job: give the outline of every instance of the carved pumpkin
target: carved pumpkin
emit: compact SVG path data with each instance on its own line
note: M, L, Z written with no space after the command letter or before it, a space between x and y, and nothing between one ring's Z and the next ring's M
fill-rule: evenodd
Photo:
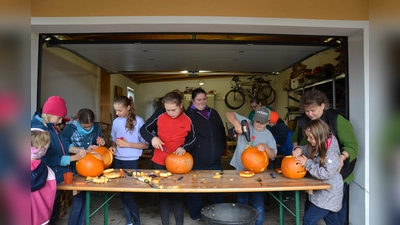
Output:
M259 151L257 147L252 147L245 149L241 156L241 160L243 164L244 167L248 170L258 173L265 171L269 163L269 159L267 154L264 150L263 152Z
M165 165L168 171L175 174L185 174L191 171L191 170L193 166L193 158L191 154L187 152L183 155L179 156L173 153L168 154L168 155L165 160Z
M297 179L303 178L306 174L306 171L304 167L300 165L297 165L296 162L295 157L291 156L288 156L284 157L281 163L281 167L282 173L286 178Z
M77 173L84 177L90 176L91 177L96 177L102 174L104 169L103 162L99 157L92 153L87 153L85 157L77 161L76 166Z
M103 162L104 169L108 168L112 163L113 161L113 155L111 151L107 148L103 146L101 146L94 150L94 151L100 154L102 158Z

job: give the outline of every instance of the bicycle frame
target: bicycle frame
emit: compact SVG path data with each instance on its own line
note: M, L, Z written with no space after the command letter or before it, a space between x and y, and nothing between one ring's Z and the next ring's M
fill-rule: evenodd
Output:
M258 97L262 101L264 105L268 105L272 103L275 99L275 92L269 83L270 82L265 80L261 78L253 78L255 77L248 78L249 82L243 83L239 80L238 76L234 76L232 80L233 81L231 89L225 96L224 101L228 108L233 109L237 109L243 106L245 102L246 95L251 98ZM248 87L250 88L243 88Z

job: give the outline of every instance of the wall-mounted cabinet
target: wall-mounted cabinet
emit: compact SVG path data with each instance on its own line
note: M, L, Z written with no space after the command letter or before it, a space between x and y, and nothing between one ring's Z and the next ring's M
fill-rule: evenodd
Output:
M348 108L346 98L346 78L345 74L339 74L332 78L320 80L312 83L306 84L300 87L293 89L287 91L287 99L288 115L286 118L288 122L293 119L304 112L299 110L299 104L301 96L305 91L315 88L325 93L329 100L330 108L336 109L342 114L347 117L348 113Z

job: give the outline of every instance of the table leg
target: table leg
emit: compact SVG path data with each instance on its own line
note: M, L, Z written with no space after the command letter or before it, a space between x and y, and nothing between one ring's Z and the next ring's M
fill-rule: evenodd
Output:
M91 204L90 199L90 195L91 195L90 191L86 191L86 224L89 225L90 223L90 202Z
M104 207L104 225L108 225L108 200L109 202L108 197L108 192L105 192L104 194L104 198L106 203Z
M280 225L284 225L284 213L283 198L283 192L280 191L279 194L279 201L280 205L279 203L280 220Z
M300 204L299 191L295 191L295 203L296 217L295 215L296 219L296 225L300 225L301 224L300 221L301 223L300 219L301 221L300 214Z

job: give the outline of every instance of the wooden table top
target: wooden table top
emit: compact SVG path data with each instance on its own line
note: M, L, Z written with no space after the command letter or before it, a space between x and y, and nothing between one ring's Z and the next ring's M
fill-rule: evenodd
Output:
M77 185L76 182L85 182L85 178L79 175L75 176L73 184L67 185L61 183L57 186L58 190L102 191L113 192L154 192L183 193L195 192L204 193L227 192L247 192L280 191L288 191L303 190L307 191L328 189L332 186L322 181L315 179L310 176L300 179L288 179L272 170L257 174L250 178L244 178L239 176L239 171L235 170L225 170L222 176L216 175L221 171L213 170L194 170L186 174L176 174L160 180L158 185L160 189L152 188L147 184L131 177L112 179L108 183L102 184L98 184L91 182L86 183L86 185ZM155 170L141 170L141 172L150 173ZM271 172L276 174L276 178L272 178L270 175ZM261 182L256 180L260 178ZM178 180L181 176L183 178Z

